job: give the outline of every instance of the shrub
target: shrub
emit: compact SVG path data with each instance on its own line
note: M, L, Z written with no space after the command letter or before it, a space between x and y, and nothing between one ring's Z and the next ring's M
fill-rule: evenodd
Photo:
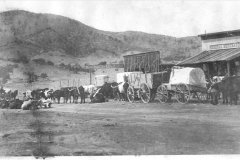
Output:
M100 65L106 65L108 63L105 61L103 61L98 64Z
M64 62L63 64L62 62L59 66L62 68L66 67L65 66Z
M47 61L47 64L51 66L54 66L54 63L51 61Z
M46 78L49 76L45 73L42 73L40 76L40 77L45 79Z
M14 68L18 68L19 67L18 64L15 63L13 66Z
M46 64L45 60L41 58L37 59L34 59L33 61L41 65L42 65Z
M38 79L39 77L33 72L24 72L23 74L27 76L27 83L31 83L39 80Z
M22 62L24 64L29 63L29 60L27 56L23 54L18 53L18 60L17 58L16 62Z

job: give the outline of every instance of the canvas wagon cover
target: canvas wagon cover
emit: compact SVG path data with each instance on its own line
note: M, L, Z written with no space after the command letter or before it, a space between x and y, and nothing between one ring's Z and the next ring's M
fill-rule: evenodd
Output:
M143 72L124 72L122 73L117 73L117 83L124 82L124 78L125 76L129 79L131 78L128 78L132 75L130 74L134 75L135 74L139 74Z
M179 68L174 68L171 73L170 76L169 84L174 84L183 83L185 84L197 86L201 87L206 88L206 84L205 75L202 69L198 68L194 68L186 67L187 68L183 68L177 69Z

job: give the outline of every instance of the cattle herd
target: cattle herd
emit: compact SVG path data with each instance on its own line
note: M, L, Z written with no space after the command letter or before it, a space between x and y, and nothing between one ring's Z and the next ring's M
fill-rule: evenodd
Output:
M32 90L28 90L22 93L19 93L18 90L11 91L11 90L8 91L1 87L0 92L0 108L19 109L27 110L31 109L44 108L50 108L52 103L60 103L61 98L63 98L63 103L78 103L79 98L81 99L80 103L85 103L85 99L89 94L90 102L88 103L99 103L108 101L109 98L112 98L125 101L128 101L127 94L127 89L129 85L127 81L119 83L114 82L112 83L105 83L103 86L97 87L93 85L84 86L76 87L63 87L59 89L55 90L47 88L41 89ZM207 92L210 98L213 105L218 105L218 100L221 94L223 101L223 103L228 103L228 98L230 98L230 104L235 103L233 104L237 104L238 96L239 91L240 93L240 76L233 76L229 77L222 78L218 77L214 77L213 80L208 83L208 88ZM23 94L23 98L19 100L19 94Z
M118 83L115 82L111 83L106 83L102 86L98 87L91 85L76 87L63 87L59 89L55 90L47 88L42 89L28 90L22 93L19 93L18 90L12 91L10 90L8 91L1 86L0 93L0 108L19 109L27 110L41 108L50 108L52 103L60 103L61 98L63 98L63 103L78 103L79 98L81 99L80 103L85 103L85 98L89 95L91 103L99 103L108 101L109 98L114 98L122 100L127 100L126 95L126 90L128 86L128 83ZM22 94L23 98L19 99L19 94Z

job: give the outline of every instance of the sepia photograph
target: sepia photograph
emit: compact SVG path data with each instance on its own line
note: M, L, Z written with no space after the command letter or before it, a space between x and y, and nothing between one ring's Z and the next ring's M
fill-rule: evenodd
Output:
M186 155L192 159L219 158L239 158L240 150L240 72L240 24L239 13L240 1L186 0L34 0L0 0L0 159L46 159L65 158L128 159L148 159L152 158L173 159L186 159Z

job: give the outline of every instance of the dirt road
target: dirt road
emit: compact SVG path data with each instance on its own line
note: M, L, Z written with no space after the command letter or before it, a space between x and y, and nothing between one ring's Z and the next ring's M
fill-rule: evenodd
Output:
M51 109L41 109L33 111L0 109L0 126L1 130L0 135L0 156L43 156L100 155L164 155L187 154L240 154L240 106L230 106L222 105L214 106L210 104L203 104L192 102L185 105L181 105L177 103L169 104L161 104L157 102L146 104L139 102L134 103L109 101L101 104L53 104Z

